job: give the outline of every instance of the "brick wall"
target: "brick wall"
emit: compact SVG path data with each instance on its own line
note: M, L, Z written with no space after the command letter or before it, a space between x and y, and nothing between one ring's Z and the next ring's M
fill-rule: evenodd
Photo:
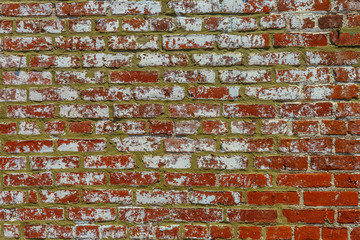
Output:
M0 238L75 239L233 239L360 240L359 190L360 186L360 110L359 93L360 71L360 2L356 0L168 0L156 1L108 0L102 1L70 0L2 0L0 26L0 108L0 171Z

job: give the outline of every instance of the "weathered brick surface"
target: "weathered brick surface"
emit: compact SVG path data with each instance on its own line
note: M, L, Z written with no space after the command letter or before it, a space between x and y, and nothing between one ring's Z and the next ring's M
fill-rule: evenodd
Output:
M360 72L360 0L45 0L1 0L0 8L0 239L175 239L360 240L359 190L360 186L360 110L359 94Z

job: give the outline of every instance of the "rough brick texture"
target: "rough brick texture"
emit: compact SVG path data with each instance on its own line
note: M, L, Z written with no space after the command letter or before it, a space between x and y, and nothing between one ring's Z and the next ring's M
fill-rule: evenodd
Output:
M0 0L0 13L0 239L185 239L360 240L360 210L359 205L360 171L360 0L39 0Z

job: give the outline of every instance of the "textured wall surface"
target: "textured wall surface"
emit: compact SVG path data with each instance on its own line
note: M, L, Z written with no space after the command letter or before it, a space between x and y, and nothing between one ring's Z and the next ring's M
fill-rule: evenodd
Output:
M360 186L360 110L359 93L360 71L360 0L354 0L130 0L85 1L81 0L1 0L0 35L0 118L0 229L0 238L43 239L226 239L360 240L360 226L359 190Z

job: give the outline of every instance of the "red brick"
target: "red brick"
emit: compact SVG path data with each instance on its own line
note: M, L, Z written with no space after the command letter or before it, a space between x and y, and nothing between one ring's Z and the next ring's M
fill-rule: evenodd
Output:
M115 143L116 147L117 150L122 152L126 151L127 152L150 152L155 151L160 149L161 145L161 138L157 137L137 136L135 137L128 137L120 139L121 138L117 138L111 139L112 143Z
M351 240L359 240L360 238L360 229L359 227L355 227L351 232L350 236Z
M57 150L61 152L71 151L78 152L95 152L104 151L106 148L106 140L104 139L59 139L57 143Z
M42 20L41 23L41 32L51 33L55 34L57 33L61 33L65 31L65 21L63 20Z
M334 76L336 81L343 82L347 82L347 81L351 82L355 81L354 82L358 81L360 74L360 68L344 67L336 67L338 68L334 68Z
M227 1L223 3L223 12L228 13L258 13L262 12L267 13L274 9L275 7L275 1L269 0L270 1L254 0L250 0L244 3L238 3L238 5L234 5L234 1Z
M343 11L343 10L347 11L345 10L353 11L351 10L357 11L355 10L360 10L360 7L357 1L355 0L336 0L335 5L335 10Z
M312 47L323 46L327 46L327 39L326 35L322 34L304 33L277 33L279 34L274 34L274 46L281 47L281 46L285 47L289 47L293 46L298 47Z
M9 153L40 153L53 152L53 141L49 140L23 140L21 141L7 141L4 145L4 152Z
M259 240L262 238L261 227L253 226L239 226L238 229L238 237L242 239L246 239Z
M127 237L127 227L125 226L115 226L109 225L111 226L105 226L101 228L101 236L104 238L124 239Z
M335 45L342 46L360 46L360 34L358 33L343 33L331 32L330 35L330 39Z
M26 4L10 3L8 4L3 4L2 7L2 14L6 16L16 17L42 16L48 16L52 14L52 4L50 3L32 3Z
M106 12L108 4L105 2L92 2L88 1L90 2L72 3L57 3L56 6L56 12L57 16L74 16L93 15L106 15Z
M154 71L122 71L116 72L118 71L113 71L109 73L110 82L113 83L122 83L126 84L141 83L157 83L158 81L158 72Z
M53 185L53 181L52 174L50 173L45 173L31 174L27 174L23 173L25 174L8 174L4 176L4 185L7 186L49 186Z
M75 226L75 237L80 239L84 239L95 238L95 239L100 237L100 226L94 225L77 225L79 226Z
M267 138L260 139L248 138L236 139L230 138L228 139L222 139L221 142L221 147L223 151L228 152L269 152L273 150L273 143L274 145L273 139Z
M294 134L305 135L315 135L319 133L319 122L317 121L306 120L302 121L294 121L293 124L293 132Z
M262 223L267 223L276 222L277 218L278 218L277 211L275 210L268 210L238 209L231 209L227 210L227 220L231 222L235 222Z
M30 165L31 169L35 170L46 169L59 169L78 168L79 166L79 157L77 156L64 156L60 157L42 156L33 156L35 157L30 157Z
M219 182L220 186L229 187L240 187L244 188L263 187L271 187L272 185L272 176L267 174L223 174L219 176Z
M266 227L266 239L269 240L275 240L279 239L286 240L291 240L292 238L292 230L291 226L268 226L270 227Z
M324 85L320 86L308 86L304 88L304 92L307 100L317 100L336 99L345 99L358 98L359 94L358 95L359 90L357 85L337 85L333 86L329 85Z
M161 3L156 1L152 1L148 2L145 4L142 2L130 2L132 1L126 2L121 1L119 2L113 2L111 5L111 11L113 15L140 15L138 14L147 15L156 15L160 13L162 8L161 7Z
M99 19L95 21L95 30L101 32L116 32L119 28L119 20L115 19Z
M335 142L335 152L340 153L356 153L360 152L360 141L356 139L336 139Z
M346 17L346 18L348 22L349 23L347 23L349 27L355 27L360 26L360 14L348 14Z
M72 133L92 133L93 129L92 130L92 125L91 121L87 121L83 122L70 122L69 125L69 131Z
M20 238L20 226L18 225L4 225L4 237L7 238ZM27 226L23 227L26 228L26 227ZM26 233L26 230L25 231Z
M209 173L201 173L197 174L193 173L166 173L164 177L165 183L166 185L185 186L214 186L216 182L216 178L215 174Z
M343 227L337 227L339 228L333 227L323 227L321 231L321 235L323 240L336 240L334 239L341 240L348 240L348 232L347 228Z
M26 203L26 192L22 191L1 191L0 194L0 203L3 205L12 205Z
M296 205L300 203L300 197L298 193L296 192L272 192L267 191L263 192L248 192L247 195L247 204L268 205L281 204Z
M279 112L280 117L300 118L301 117L309 117L313 118L318 117L329 117L333 115L333 104L328 102L322 102L318 103L292 103L280 105Z
M304 192L304 204L310 206L354 206L358 205L358 193L356 192L333 192L327 191L325 192Z
M334 218L335 214L334 210L318 209L314 209L308 210L300 209L296 210L290 209L285 209L281 212L289 223L311 223L324 224L325 222L334 223Z
M279 141L279 149L281 152L304 153L316 153L327 152L331 152L332 148L332 139L328 138L305 138L301 139L283 139Z
M289 70L277 70L276 73L276 81L279 82L289 82L294 83L299 82L299 83L303 82L308 83L326 83L330 82L331 73L330 69L326 68L309 68L306 70L293 69Z
M250 54L249 57L249 65L269 66L284 65L300 65L300 53L298 52L267 52L269 53L261 54Z
M16 134L17 125L14 121L14 123L0 123L0 134L2 134L11 135Z
M134 159L132 155L120 155L116 156L89 156L85 157L84 162L84 167L87 168L109 168L116 169L133 168L135 165Z
M271 105L251 104L247 105L239 104L232 104L230 105L224 105L223 114L224 117L254 117L267 118L271 118L275 117L275 111L276 111L275 107Z
M1 20L0 23L0 33L13 33L13 22L10 20Z
M67 218L72 221L112 221L116 219L116 208L89 208L91 207L84 208L76 207L72 207L67 209Z
M188 91L188 94L190 98L197 99L209 99L228 100L234 100L240 97L240 93L239 90L241 90L237 87L210 87L202 86L200 87L190 87Z
M105 180L105 175L104 173L94 172L61 172L56 174L56 179L57 185L71 186L78 185L101 185L105 184L106 178Z
M157 190L151 191L141 190L136 192L136 203L139 204L144 204L163 205L170 204L172 205L186 203L188 202L187 198L187 192L185 191L167 191Z
M153 208L131 207L120 207L119 209L118 207L119 213L119 219L120 221L133 222L160 222L166 220L170 218L170 209L168 208Z
M128 204L132 202L132 191L130 190L85 190L87 191L83 191L83 201L87 203L115 203Z
M278 134L286 134L287 132L287 126L288 122L284 120L263 120L261 128L262 133L265 134L277 135Z
M8 117L13 118L51 118L55 117L55 106L51 104L47 105L29 105L25 106L19 105L15 105L7 106L7 113Z
M40 25L39 21L29 20L21 20L16 22L16 31L19 33L36 33L40 32Z
M300 227L295 227L294 233L295 239L296 240L320 240L320 228L316 226L304 226Z
M306 170L307 166L308 158L304 156L266 156L268 157L262 156L256 156L254 160L254 167L258 169L266 169L287 170Z
M109 37L109 48L113 50L144 50L148 49L155 50L159 49L158 42L158 37L156 36L138 36L128 35L126 36L113 36Z
M250 17L233 17L229 18L221 17L207 17L209 18L205 18L204 25L205 23L205 28L211 31L245 31L256 30L257 28L256 20L254 18Z
M222 34L217 36L217 41L220 48L234 49L243 48L269 48L270 46L270 39L269 34L264 34L244 35L234 35Z
M339 118L348 117L356 117L360 116L360 104L355 102L348 103L344 102L339 102L337 108L336 113L336 117L341 117Z
M280 14L278 15L273 14L275 15L270 15L262 17L260 20L260 25L262 29L281 29L286 27L286 18Z
M241 134L251 135L255 134L256 128L256 122L254 121L234 121L232 122L231 123L231 127L230 125L231 131L232 133L236 133Z
M332 28L338 28L342 27L343 17L342 15L327 15L320 17L318 20L319 26L321 29Z
M203 121L203 129L204 133L213 134L218 135L227 133L227 124L226 122L218 121Z
M310 173L288 174L284 174L286 173L278 175L277 180L277 184L280 186L298 187L302 188L303 187L307 188L312 187L330 187L331 185L331 174L325 173Z
M359 135L360 133L360 121L358 120L351 120L353 121L348 121L348 131L350 134Z
M150 18L149 21L149 27L151 31L165 31L170 32L174 30L175 28L175 20L172 18Z
M78 57L73 55L59 56L38 55L36 55L30 59L30 67L35 68L39 67L44 68L48 68L52 67L61 68L63 67L68 68L77 68L80 66L79 59Z
M193 191L189 199L190 202L194 204L216 205L233 205L240 204L241 200L242 194L238 192L234 192L216 191L218 192L210 191Z
M301 2L294 0L280 0L278 3L278 7L279 11L325 11L330 10L331 6L330 4L331 4L329 0L323 0L325 1L319 0L309 0L299 1Z
M359 213L360 213L358 209L342 209L338 211L338 216L337 220L339 223L354 224L359 223L360 221Z
M16 72L10 71L12 72L4 72L3 75L3 81L5 85L51 85L51 73L49 72L25 72L19 71L21 72Z
M45 239L47 234L46 231L46 225L25 225L24 228L24 234L26 238L36 238Z
M359 169L360 167L360 158L357 156L335 156L330 155L326 156L312 156L311 159L311 165L312 169L317 170L352 170Z
M345 121L335 120L324 120L321 122L320 129L321 134L328 135L346 135L347 131L346 123Z
M50 122L46 122L45 125L44 129L45 133L50 134L65 134L66 128L66 122L64 121L48 121Z
M5 37L3 40L3 46L4 50L9 51L34 51L47 50L51 50L52 48L52 42L51 38L47 37Z
M220 106L217 104L181 104L177 105L169 105L168 108L169 112L169 116L172 118L177 118L198 117L216 117L220 115Z
M41 190L40 193L41 202L44 203L78 203L79 201L79 191L77 190L61 190L57 191Z
M222 209L214 208L172 208L172 220L178 222L178 221L187 222L218 222L222 221L223 217L222 215L223 211Z
M171 36L163 36L163 47L168 50L190 49L194 49L205 48L205 49L214 47L215 40L215 36L213 35L175 35Z
M358 174L339 173L334 176L335 180L335 185L336 187L349 188L358 188L360 185L360 175Z
M44 221L55 220L64 220L64 210L61 208L23 208L21 209L17 209L16 213L18 218L23 221L40 220Z
M135 186L143 186L150 185L154 184L158 182L160 177L160 174L156 172L127 172L125 173L111 173L110 176L110 184L113 185Z
M62 36L60 37L55 38L55 47L56 49L67 50L74 50L78 51L87 50L99 51L105 49L105 43L103 37L88 37L90 36L79 37L81 36L65 37Z
M93 77L87 77L87 72L85 71L81 72L75 71L77 72L69 71L66 71L62 72L56 72L55 75L55 82L58 84L62 84L66 85L71 84L82 84L89 83L87 84L96 83L104 83L105 73L101 71L93 73Z
M150 134L159 135L172 135L173 133L174 127L174 123L170 121L159 121L153 120L155 121L150 121L149 126L149 132Z
M92 24L91 20L81 19L82 20L76 19L70 19L69 21L68 19L69 27L69 32L90 32L91 30Z
M208 230L207 226L201 225L184 225L184 229L183 236L184 238L197 239L206 239L208 236Z
M146 225L142 224L144 225L136 225L131 227L129 231L131 238L146 239L151 239L155 237L153 231L152 227L150 225Z
M152 53L154 54L148 53L137 54L139 61L138 66L142 67L153 66L166 66L170 67L179 66L186 66L188 63L188 56L185 54L180 53L176 54L172 54Z
M210 238L213 239L233 239L234 237L234 230L233 226L223 225L211 225L209 229L210 233Z
M117 118L132 118L136 117L147 118L153 118L163 114L164 110L163 109L163 105L161 104L146 104L142 105L136 104L118 104L114 105L114 117Z
M38 201L38 195L37 191L33 190L30 190L28 193L29 197L28 195L28 202L31 203L37 203Z
M306 52L306 63L309 65L323 65L327 66L338 65L353 65L357 63L358 63L360 56L360 52L353 51L349 51L327 52L321 51L319 52L314 51L310 52Z
M114 68L122 66L130 66L132 59L133 55L129 54L123 54L119 53L115 54L95 53L89 53L91 54L87 54L83 55L83 66L86 67L101 67L106 66L104 67Z

